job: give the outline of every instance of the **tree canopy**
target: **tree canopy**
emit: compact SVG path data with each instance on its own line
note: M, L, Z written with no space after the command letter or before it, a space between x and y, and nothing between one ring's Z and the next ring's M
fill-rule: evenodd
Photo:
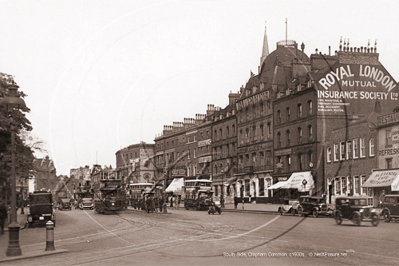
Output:
M29 177L29 171L33 169L33 159L34 159L32 147L29 146L29 142L26 142L27 136L29 136L29 132L33 129L30 121L26 117L26 113L30 112L30 109L26 107L20 110L14 110L10 111L0 107L0 152L2 159L0 162L0 180L1 184L8 179L11 168L11 164L9 162L5 162L4 155L11 154L12 149L11 144L11 130L15 130L15 157L16 159L15 164L17 177ZM0 102L5 97L9 96L9 87L17 85L13 76L0 72ZM19 97L24 98L28 96L23 91L19 90L18 93Z

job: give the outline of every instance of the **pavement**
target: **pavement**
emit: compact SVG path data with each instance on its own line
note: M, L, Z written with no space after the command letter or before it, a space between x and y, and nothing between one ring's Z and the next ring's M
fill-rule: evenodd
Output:
M278 214L278 208L282 205L280 204L271 204L267 203L265 204L259 203L261 204L251 203L247 203L243 204L239 202L236 209L233 203L227 203L224 208L223 211L228 212L239 212L246 213L244 212L251 213Z
M9 221L5 221L4 230L5 234L0 236L0 252L1 250L0 257L0 265L7 262L12 261L31 258L52 255L56 254L65 253L69 251L65 249L59 249L52 251L36 250L38 251L28 251L24 252L22 249L22 255L18 256L14 256L6 257L6 251L9 243L8 242L9 238L8 233L8 229ZM21 209L18 209L17 214L17 222L20 226L20 230L25 229L27 219L27 215L29 210L30 209L26 208L24 210L24 214L21 214Z

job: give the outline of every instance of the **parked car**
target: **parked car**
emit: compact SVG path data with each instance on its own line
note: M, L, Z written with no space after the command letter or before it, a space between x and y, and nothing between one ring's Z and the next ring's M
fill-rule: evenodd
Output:
M34 225L45 225L50 219L54 224L55 228L56 220L55 212L53 209L52 193L48 192L39 191L35 191L35 192L29 195L29 212L27 216L27 223L28 227L32 227Z
M384 218L385 222L389 222L393 219L399 219L399 195L395 194L391 195L385 195L383 201L379 203L378 207L382 209L381 214Z
M279 215L283 215L283 213L288 213L294 216L294 215L298 213L299 200L294 200L284 199L284 203L279 207L278 212L281 214Z
M61 210L67 209L68 210L72 210L72 206L70 200L66 198L64 198L60 200L58 205L58 209Z
M324 197L308 196L301 196L299 200L298 213L300 216L304 216L311 215L315 218L317 218L320 214L324 214L328 215L332 213L329 207L327 206L326 201Z
M336 207L335 219L337 224L340 225L344 219L352 221L355 225L360 226L362 221L370 221L373 226L377 226L379 223L380 216L379 218L380 209L376 208L372 206L372 198L364 196L347 196L345 197L338 197L335 199Z
M94 205L93 200L92 198L83 198L80 204L80 208L81 210L86 209L88 209L93 210L94 209Z

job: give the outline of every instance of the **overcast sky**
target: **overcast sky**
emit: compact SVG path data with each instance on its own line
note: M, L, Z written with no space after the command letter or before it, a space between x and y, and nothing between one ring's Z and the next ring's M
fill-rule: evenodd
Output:
M237 92L250 76L251 69L257 75L266 24L270 52L276 49L276 42L286 38L286 17L288 21L288 39L305 44L305 53L312 54L316 48L323 53L328 53L328 45L334 51L339 49L340 38L349 38L351 46L367 46L369 39L373 47L376 38L380 61L397 82L399 78L399 38L397 33L399 1L173 1L121 1L109 0L77 1L0 0L0 72L12 74L20 87L28 96L25 100L31 112L28 116L34 128L32 134L45 142L48 155L54 160L58 174L69 174L69 169L96 163L115 166L115 154L119 149L143 141L153 144L155 135L163 131L163 125L172 125L173 121L182 122L184 118L194 118L197 113L204 114L209 103L223 108L227 105L229 91ZM39 158L47 154L34 154Z

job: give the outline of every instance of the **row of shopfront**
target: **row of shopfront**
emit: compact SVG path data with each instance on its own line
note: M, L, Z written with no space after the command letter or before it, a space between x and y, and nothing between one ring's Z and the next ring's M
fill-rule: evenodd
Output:
M218 201L223 194L226 203L233 203L235 200L241 202L243 199L245 203L281 203L285 199L296 199L303 195L312 195L314 188L314 179L310 170L305 172L294 172L286 181L282 181L272 184L272 176L268 173L254 174L250 179L244 179L239 176L232 177L222 182L218 181L212 183L212 189L214 193L214 199ZM336 197L350 195L357 196L361 195L365 196L372 197L375 206L381 201L383 196L389 194L399 194L399 169L390 169L386 170L376 170L369 176L364 175L348 177L336 177L328 182L329 191L323 194L326 198L328 203L333 203ZM174 179L165 191L173 194L183 196L183 189L185 178L180 177Z
M314 182L313 177L310 171L293 173L288 179L273 184L273 177L268 173L255 173L250 177L248 179L248 175L236 175L221 181L219 180L212 182L212 187L214 199L219 202L223 195L224 203L232 203L236 200L254 203L281 203L284 198L297 198L301 195L305 195L312 194L312 190L314 189ZM178 195L184 198L184 193L183 189L185 178L183 177L178 177L173 179L170 185L167 187L166 192Z

